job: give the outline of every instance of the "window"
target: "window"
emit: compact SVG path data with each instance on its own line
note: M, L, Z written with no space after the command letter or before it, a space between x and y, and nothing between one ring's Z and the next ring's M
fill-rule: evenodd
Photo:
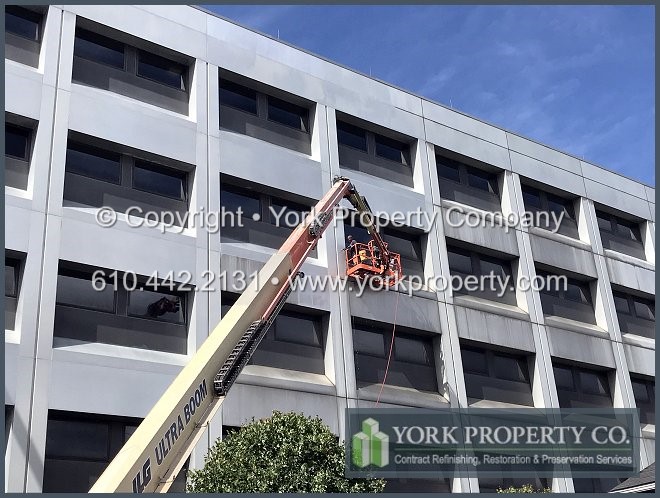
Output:
M246 135L306 154L311 154L311 141L310 110L313 104L293 95L285 95L280 90L274 89L232 73L221 71L219 85L220 117L219 127L222 129Z
M388 249L393 252L401 254L401 264L404 274L422 276L424 275L423 232L419 231L410 232L399 229L387 227L382 227L380 231L382 238L388 245ZM348 244L348 236L351 235L358 243L367 243L371 238L366 229L360 225L359 217L355 211L351 211L350 216L346 221L344 225L344 229L346 240L346 244Z
M536 268L537 277L544 280L544 284L539 291L544 315L549 316L557 316L591 324L597 324L594 311L589 282L577 280L563 275L555 274Z
M291 233L304 219L311 210L312 200L308 204L289 200L276 195L257 190L239 180L228 177L224 177L221 181L221 187L220 200L222 208L229 213L236 213L235 217L236 223L222 226L221 239L224 243L238 242L250 243L278 249ZM318 249L314 248L311 253L311 257L316 257ZM238 221L239 208L241 213L239 225ZM229 183L231 182L241 183L240 185Z
M43 483L43 492L87 492L140 423L141 419L50 410L48 416Z
M522 184L523 199L526 211L537 214L533 221L538 221L538 227L548 230L554 230L558 233L578 239L578 231L573 200L565 198L540 190L528 185ZM561 220L559 226L555 225L557 220ZM547 216L540 215L545 213Z
M515 354L491 350L470 345L461 345L461 351L467 395L471 403L480 400L490 400L529 406L533 406L533 402L528 368L527 357L523 354Z
M21 265L21 261L19 259L5 255L5 330L14 330L19 290L19 281Z
M25 190L27 188L30 166L34 131L36 127L36 123L23 117L5 113L5 182L7 186ZM30 126L25 126L29 123Z
M279 313L250 360L249 364L267 366L284 369L319 374L325 374L324 353L324 332L327 328L327 323L323 315L317 312L309 313L298 311L291 306L285 305L284 309ZM222 315L226 314L235 301L237 296L226 293L222 293Z
M460 276L463 285L454 290L457 295L469 295L513 305L517 305L510 261L498 258L448 244L447 247L450 271L452 275ZM475 283L470 281L474 277L480 280ZM504 291L502 295L497 295L501 293L504 285ZM479 283L483 277L483 284ZM471 278L466 280L467 276Z
M393 346L392 359L390 364L386 381L387 385L404 387L427 392L437 392L438 388L433 351L433 342L431 336L418 333L414 334L402 332L397 328ZM392 337L392 329L390 325L386 325L354 319L353 336L357 382L359 387L381 384L383 380Z
M655 383L654 378L649 378L638 376L631 376L632 387L636 405L639 411L640 423L645 424L650 424L655 425Z
M44 16L47 7L41 6L5 6L5 58L34 67L38 67L40 48L40 44L42 35Z
M132 210L130 214L134 216L143 216L147 212L162 212L161 216L167 215L169 221L175 224L182 223L188 210L188 189L193 167L167 158L155 157L153 161L139 158L134 155L141 152L70 131L67 147L64 192L64 206L112 207L119 212L124 212L131 206L140 207L142 211Z
M440 187L440 194L444 198L489 211L501 211L501 206L498 182L498 174L471 166L459 161L436 153L436 166Z
M651 338L655 338L655 304L653 298L645 298L613 290L613 295L615 307L621 332L633 334Z
M138 62L137 75L171 87L180 90L186 91L186 80L187 68L183 65L166 58L140 50L138 53Z
M365 122L360 126L344 120L357 121L356 119L338 113L338 118L336 122L338 143L339 161L341 167L359 171L411 187L413 186L411 155L411 145L413 139L392 131L380 128L381 132L371 131L377 127Z
M596 214L602 242L604 248L623 253L641 259L645 259L644 247L639 224L638 222L633 222L603 211L597 209Z
M187 312L190 308L188 301L192 293L181 284L175 282L170 285L154 282L146 277L89 267L62 261L58 272L54 338L108 344L182 354L187 353L187 339L188 325Z
M553 362L554 375L559 399L560 408L580 408L603 407L612 407L612 402L608 375L606 371L556 362Z
M190 69L194 59L187 56L96 24L86 19L79 18L75 36L72 81L78 83L118 93L127 97L134 98L182 114L188 115Z

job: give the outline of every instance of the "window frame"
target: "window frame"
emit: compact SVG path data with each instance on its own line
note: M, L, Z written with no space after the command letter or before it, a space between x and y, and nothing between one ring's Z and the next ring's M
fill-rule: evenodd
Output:
M552 361L554 375L554 368L559 368L571 371L573 383L573 389L569 389L558 386L555 380L555 386L558 392L561 391L571 393L575 396L592 396L600 398L606 398L612 403L612 390L610 384L609 373L608 371L560 362ZM596 393L587 391L583 388L580 374L584 372L599 377L605 387L607 392L603 394Z
M74 39L74 47L73 56L92 62L116 69L121 71L128 72L128 67L127 44L97 33L88 29L77 26L76 25ZM111 64L107 62L76 53L75 46L75 40L79 38L89 43L101 46L107 49L113 50L117 52L121 51L123 64L122 66Z
M501 204L501 194L499 188L499 176L502 172L494 172L467 164L461 161L447 157L437 152L435 153L436 162L436 173L439 179L450 181L465 188L466 188L496 197ZM469 180L471 174L487 181L489 185L493 188L493 193L471 184ZM458 168L459 180L445 176L440 175L440 170L439 165L451 169Z
M98 181L106 182L115 185L122 185L123 169L122 158L122 154L118 152L109 151L95 146L86 144L83 142L72 140L67 140L67 156L70 148L75 151L81 153L98 157L104 159L113 160L111 159L105 158L101 155L108 155L112 154L117 156L117 161L119 172L119 178L117 182L96 176L93 176L76 171L73 171L67 167L68 163L69 163L67 158L65 158L65 174L68 173L78 175ZM84 148L92 150L96 152L85 152L71 147L71 145L80 148Z
M22 135L25 139L25 149L23 157L11 155L7 153L5 148L5 157L28 163L28 165L31 161L32 151L32 144L34 132L34 128L20 125L5 121L5 136L10 129L13 129L17 135Z
M188 82L189 66L171 59L143 49L136 48L136 66L135 73L137 77L154 82L184 93L189 93ZM143 57L157 61L159 60L168 63L181 70L179 77L180 82L178 86L173 85L152 77L140 73L141 62L142 63L161 69L164 69L155 64L149 62L143 61Z
M406 142L399 139L393 138L385 134L385 132L377 132L369 129L349 122L337 116L336 121L336 128L343 127L353 128L364 132L366 144L366 150L358 148L340 141L340 136L337 132L337 143L339 148L344 146L367 155L371 158L385 161L400 165L410 169L411 175L413 170L412 159L412 148L414 141L410 142ZM402 146L402 161L397 161L385 156L378 154L377 149L377 145L378 139L399 144Z
M258 116L259 106L259 92L249 87L236 83L230 79L219 77L219 106L226 106L239 111L244 112L253 116ZM232 104L222 100L222 92L223 90L243 97L250 98L242 94L238 91L234 91L223 86L223 84L228 84L231 88L232 86L241 91L247 91L254 94L254 112Z
M36 24L36 35L33 37L28 37L16 32L7 29L7 22L5 17L5 31L14 35L30 41L40 43L43 37L43 23L45 15L42 13L36 12L21 5L5 5L5 16L8 14L14 17L18 17L33 23Z
M262 94L266 96L266 117L267 121L299 131L303 133L310 134L309 119L310 109L286 100L267 94ZM297 115L301 121L301 126L297 127L271 117L271 106L277 108L282 111ZM302 116L293 110L302 111ZM292 108L287 110L286 107Z
M526 383L531 386L531 377L526 355L492 349L471 344L460 344L462 358L464 350L479 354L484 356L486 371L473 369L469 367L463 366L464 371L468 372L474 375L479 375L499 380L511 382ZM495 357L501 357L518 362L522 362L524 369L523 374L524 380L515 380L498 375L495 368Z
M641 226L644 221L632 221L617 215L596 208L596 215L598 228L604 248L610 250L621 253L626 254L639 259L645 259L645 245ZM635 247L630 247L630 251L639 251L634 253L610 248L610 237L622 244L629 244ZM635 238L631 238L625 235L623 231L619 229L619 225L628 227L627 233L631 233ZM604 228L600 225L602 221L607 221L610 228ZM604 238L603 234L608 236Z
M133 157L133 162L131 166L131 180L130 187L135 190L188 203L188 173L184 171L137 157ZM180 196L176 196L145 189L135 186L135 175L137 169L141 169L162 175L174 177L178 176L182 184L182 192Z
M574 303L578 305L587 307L592 311L589 316L590 320L587 322L578 318L568 316L551 314L547 313L543 310L544 316L558 316L567 319L596 325L594 298L591 291L591 285L592 281L582 281L561 273L555 273L549 270L535 268L536 277L546 278L556 276L566 278L567 284L566 289L560 288L551 290L544 287L538 290L543 309L543 298L552 299L564 303ZM575 286L579 288L585 296L587 301L580 301L567 297L568 291L568 286Z

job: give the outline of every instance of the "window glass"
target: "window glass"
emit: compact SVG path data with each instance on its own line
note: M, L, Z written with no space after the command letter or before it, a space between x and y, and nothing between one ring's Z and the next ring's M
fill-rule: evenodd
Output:
M17 293L17 262L16 262L7 258L5 260L5 296L16 297Z
M635 241L641 241L641 239L638 226L634 223L625 221L626 220L617 219L617 235L621 236L621 237Z
M303 107L269 96L268 97L268 118L273 121L307 132L308 130L308 117L309 111Z
M524 359L495 353L493 356L493 366L495 375L497 378L523 382L528 382L528 371L526 363Z
M437 167L438 175L443 178L452 180L456 182L460 182L460 176L459 165L450 161L449 159L437 157Z
M599 228L600 229L609 232L613 231L612 230L611 220L609 215L598 211L596 211L597 220Z
M433 362L432 344L430 339L420 338L414 338L399 335L395 337L394 343L395 357L397 360L424 365L431 365Z
M124 442L125 444L138 427L137 425L126 425L124 428Z
M375 137L376 151L376 155L397 162L404 164L408 164L406 155L408 149L408 145L399 141L376 134Z
M465 371L483 374L488 374L488 369L485 351L482 351L469 348L461 348L461 354L463 366Z
M16 6L5 6L5 27L6 31L25 38L36 41L39 39L39 30L41 17L38 13Z
M452 272L457 272L467 274L473 274L471 259L469 253L464 252L457 249L452 248L448 248L449 265Z
M631 379L632 383L632 387L635 401L639 403L640 402L645 402L649 401L649 398L647 388L647 383L643 381Z
M523 185L522 189L524 204L526 209L542 209L541 196L538 190L528 186Z
M151 319L156 319L173 323L183 324L185 321L184 313L185 307L185 301L184 296L166 291L162 292L155 292L151 290L143 289L137 289L129 293L129 298L128 313L133 316Z
M166 168L156 164L140 160L136 160L133 170L133 187L145 191L160 195L182 200L186 198L186 173Z
M181 64L160 56L142 51L139 51L137 74L138 75L181 90L185 90L185 83L186 67Z
M555 381L557 388L568 390L574 390L575 388L572 369L558 366L553 366Z
M567 200L551 194L546 194L548 202L548 209L550 213L554 212L558 216L563 212L565 217L563 218L574 219L573 210L571 202Z
M654 321L655 319L654 303L636 299L634 301L635 313L637 317L648 320Z
M321 347L317 324L315 320L311 317L304 317L300 315L283 312L277 316L274 324L276 340L317 347Z
M337 133L338 143L344 145L348 146L367 152L367 146L366 131L358 127L337 120Z
M82 29L77 29L74 48L74 55L80 57L121 69L124 69L124 44Z
M294 228L305 220L305 215L311 211L310 207L286 200L275 198L271 198L271 203L269 211L270 219L271 223L275 224L279 223L279 226L290 228Z
M101 423L82 421L58 420L50 419L47 425L46 457L66 457L93 460L105 460L109 458L108 452L109 440L109 426L105 423Z
M616 293L613 293L615 308L618 313L630 314L630 309L628 300L627 296Z
M589 304L590 302L589 294L584 285L582 285L568 281L566 287L564 295L565 299L585 304Z
M93 309L99 311L113 312L115 308L115 293L110 283L105 286L104 290L98 291L94 289L91 277L76 276L65 274L59 274L57 280L57 303L77 307ZM96 287L101 287L100 282Z
M240 207L242 211L242 216L252 219L254 214L261 216L261 204L259 194L240 188L227 185L222 187L221 192L221 203L225 210L236 213Z
M257 113L257 95L255 90L242 86L227 80L221 79L220 84L219 96L221 104L233 107L250 113L256 115Z
M496 194L497 190L496 191L495 175L491 174L487 172L478 170L473 168L468 168L468 185L475 188L492 193L492 194Z
M20 159L27 160L29 155L28 152L28 146L31 133L29 129L11 124L6 124L5 129L5 155L15 157Z
M82 144L73 143L69 143L67 148L66 163L66 171L94 178L119 184L121 180L121 173L120 154L106 151Z
M383 234L383 238L388 245L389 250L400 254L402 258L406 258L420 261L423 259L421 245L419 238L411 234L406 234L398 232L394 236L390 230L385 229Z
M480 257L480 273L483 275L493 275L497 277L505 278L508 273L507 268L506 269L507 264L496 260L484 257Z
M370 331L362 329L356 328L355 327L353 337L354 347L355 353L363 353L381 357L385 357L385 349L383 333Z
M609 395L609 388L607 384L607 380L605 375L589 371L581 370L579 373L580 379L581 391L587 393L601 395Z

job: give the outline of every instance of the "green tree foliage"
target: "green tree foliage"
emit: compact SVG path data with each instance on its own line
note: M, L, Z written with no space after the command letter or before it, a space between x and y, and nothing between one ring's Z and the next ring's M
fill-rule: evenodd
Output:
M200 471L189 471L187 491L197 493L230 492L381 492L386 482L380 479L349 479L344 476L345 458L345 448L318 417L307 417L301 414L274 412L270 418L251 422L222 440L218 440L205 458L205 465Z
M511 486L507 488L498 488L496 493L552 493L552 490L549 488L544 488L536 489L530 484L525 484L519 487Z

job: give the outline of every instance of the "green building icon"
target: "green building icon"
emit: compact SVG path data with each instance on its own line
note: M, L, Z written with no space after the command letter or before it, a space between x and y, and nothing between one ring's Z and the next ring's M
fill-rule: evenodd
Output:
M352 462L358 467L363 468L371 464L380 467L388 466L389 460L389 436L379 430L379 423L371 417L362 421L362 431L353 435L352 440Z

